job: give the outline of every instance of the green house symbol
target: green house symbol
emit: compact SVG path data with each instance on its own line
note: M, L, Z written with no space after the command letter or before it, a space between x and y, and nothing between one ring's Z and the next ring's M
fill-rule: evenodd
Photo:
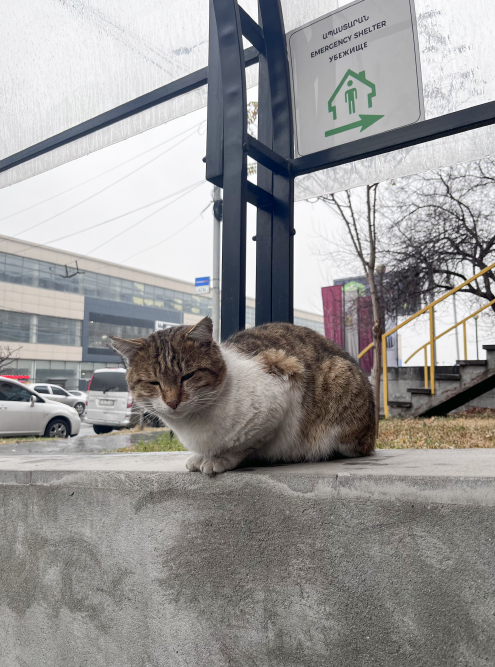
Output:
M368 104L368 108L372 108L372 101L376 94L376 85L365 78L365 70L357 73L349 69L344 76L338 85L328 102L328 110L333 116L333 120L337 120L337 109L334 103L337 97L347 81L358 81L368 87L369 91L367 94Z

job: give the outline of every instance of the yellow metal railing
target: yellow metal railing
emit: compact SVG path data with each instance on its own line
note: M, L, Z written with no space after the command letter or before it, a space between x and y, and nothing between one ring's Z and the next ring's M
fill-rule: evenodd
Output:
M463 325L464 339L464 352L465 360L467 357L467 346L466 323L469 319L476 316L495 302L494 300L437 336L435 336L434 327L434 307L473 281L477 279L489 271L495 268L495 262L469 279L462 283L420 310L400 324L386 332L382 336L383 389L384 411L386 420L389 416L388 397L388 385L386 343L387 337L394 333L424 313L428 312L429 318L429 322L430 340L422 346L407 359L406 363L416 354L424 348L424 360L425 388L428 388L428 366L427 349L430 345L430 378L429 387L433 396L435 393L435 350L434 341L451 331L461 324ZM358 360L371 349L372 349L375 343L371 343L358 354Z

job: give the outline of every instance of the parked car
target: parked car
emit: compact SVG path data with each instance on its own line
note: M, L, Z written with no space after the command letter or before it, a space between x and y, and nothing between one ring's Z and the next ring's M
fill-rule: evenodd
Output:
M41 436L65 438L78 435L81 423L78 413L74 408L46 398L40 395L30 387L15 380L0 377L0 436Z
M28 386L39 394L43 395L52 400L60 402L75 408L81 418L85 409L86 398L75 396L68 391L58 385L45 383L29 383Z
M85 403L87 399L87 395L85 392L78 390L68 390L70 394L81 398L79 399Z
M108 368L95 370L88 386L85 421L93 425L96 434L108 433L113 430L131 427L137 424L139 420L139 415L133 411L133 400L127 384L126 376L127 372L125 368Z

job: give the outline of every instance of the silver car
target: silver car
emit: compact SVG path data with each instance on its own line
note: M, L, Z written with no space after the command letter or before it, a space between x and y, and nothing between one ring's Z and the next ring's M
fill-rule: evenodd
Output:
M79 416L82 417L86 407L85 400L81 397L73 395L63 388L55 384L41 383L30 383L28 386L42 396L46 396L49 400L53 400L75 408Z
M81 421L74 408L46 399L46 395L42 397L25 385L12 379L0 377L0 436L39 436L65 438L78 435L80 429Z

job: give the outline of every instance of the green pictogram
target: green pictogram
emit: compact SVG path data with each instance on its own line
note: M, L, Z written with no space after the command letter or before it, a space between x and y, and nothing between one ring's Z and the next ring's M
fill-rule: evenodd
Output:
M376 86L366 78L365 71L357 73L349 69L340 82L328 102L328 111L333 115L333 120L337 120L337 114L347 116L347 111L349 116L356 114L356 101L359 99L367 102L367 108L372 108L373 104L373 100L376 95ZM358 113L360 120L326 131L325 136L327 137L357 128L362 132L383 117L383 115L368 115Z
M362 132L379 120L385 116L381 115L363 115L359 114L360 120L341 127L334 128L325 132L325 136L327 137L360 127Z

